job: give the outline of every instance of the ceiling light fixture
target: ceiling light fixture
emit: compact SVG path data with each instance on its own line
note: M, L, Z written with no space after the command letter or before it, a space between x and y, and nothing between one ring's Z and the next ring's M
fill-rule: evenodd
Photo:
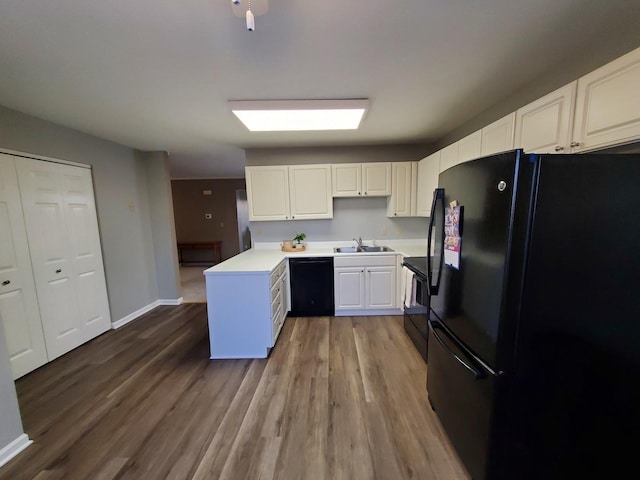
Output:
M369 106L369 102L366 98L337 100L258 100L230 101L231 110L250 131L303 131L326 130L353 130L359 128L363 117Z

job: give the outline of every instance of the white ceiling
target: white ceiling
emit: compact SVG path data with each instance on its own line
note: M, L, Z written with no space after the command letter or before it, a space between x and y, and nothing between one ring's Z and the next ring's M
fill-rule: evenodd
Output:
M432 143L536 78L558 67L566 57L589 54L589 47L598 43L640 45L640 0L253 0L257 31L246 32L243 7L232 7L230 0L0 0L0 105L142 150L169 150L173 177L230 177L243 175L244 148L266 147ZM226 105L230 99L370 98L371 107L360 130L352 132L249 133Z

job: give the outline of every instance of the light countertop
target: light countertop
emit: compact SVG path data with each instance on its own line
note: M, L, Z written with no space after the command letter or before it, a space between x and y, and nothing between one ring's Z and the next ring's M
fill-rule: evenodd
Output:
M256 243L255 247L250 249L209 268L203 271L205 275L242 273L244 274L253 272L257 273L270 272L285 258L308 257L344 256L350 254L334 252L334 247L355 246L354 241L315 242L306 242L306 249L302 252L282 252L280 242L268 242ZM398 254L405 256L426 256L426 239L412 239L410 240L376 240L377 245L390 247L394 252L379 252L357 253L350 255L365 256L391 255ZM373 245L372 241L363 240L364 245Z

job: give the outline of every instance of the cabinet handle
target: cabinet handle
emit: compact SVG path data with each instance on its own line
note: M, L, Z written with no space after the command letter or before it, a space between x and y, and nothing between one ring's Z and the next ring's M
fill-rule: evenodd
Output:
M10 280L6 280L2 282L2 286L5 286L10 284L11 282Z
M62 271L62 269L58 269L54 272L57 274L61 273Z
M367 192L363 193L366 195L369 193Z
M358 191L358 195L361 195L363 193L359 192Z
M564 146L556 146L554 150L557 152L563 151L564 150Z
M292 216L292 219L295 219L295 216Z
M570 143L570 147L576 147L580 146L580 142L575 142L575 141Z

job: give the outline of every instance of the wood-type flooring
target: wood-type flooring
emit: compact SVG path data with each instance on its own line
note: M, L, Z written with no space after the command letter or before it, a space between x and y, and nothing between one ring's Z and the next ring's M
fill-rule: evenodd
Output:
M16 384L25 431L35 443L0 469L0 480L222 479L351 480L380 479L469 480L428 403L425 387L427 368L404 332L400 316L288 318L269 359L209 360L206 304L158 307L120 330L110 331L18 380Z

